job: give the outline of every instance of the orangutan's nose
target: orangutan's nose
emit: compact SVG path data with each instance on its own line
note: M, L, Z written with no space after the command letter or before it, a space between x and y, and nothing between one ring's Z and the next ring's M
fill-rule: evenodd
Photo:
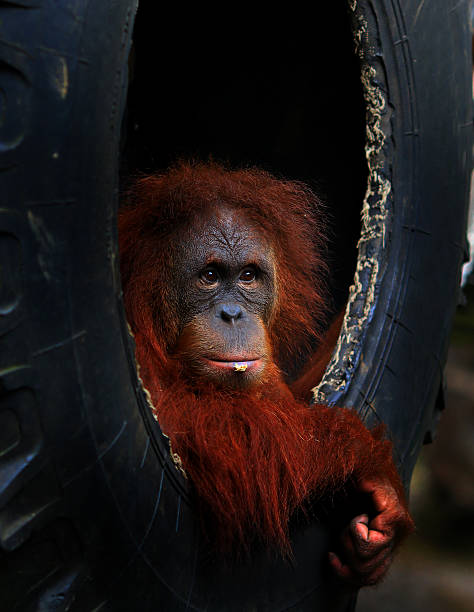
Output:
M237 304L233 303L225 303L220 305L219 313L222 319L226 322L233 324L242 317L243 312L241 307Z

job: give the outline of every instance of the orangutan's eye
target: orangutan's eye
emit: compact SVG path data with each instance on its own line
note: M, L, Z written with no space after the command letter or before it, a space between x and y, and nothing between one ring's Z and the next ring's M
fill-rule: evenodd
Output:
M249 283L255 280L256 276L256 272L254 268L248 267L242 270L239 277L239 280L246 283Z
M200 273L200 278L205 284L210 285L216 284L219 280L219 276L217 271L215 268L209 267L205 269Z

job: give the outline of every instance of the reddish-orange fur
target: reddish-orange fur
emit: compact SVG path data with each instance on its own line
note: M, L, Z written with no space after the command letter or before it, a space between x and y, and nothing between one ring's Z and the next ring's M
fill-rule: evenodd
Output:
M289 551L288 522L293 512L308 498L341 489L350 482L375 479L389 481L403 500L403 490L391 458L391 445L366 429L353 411L319 406L309 407L294 398L282 373L301 359L318 336L318 326L324 318L325 304L322 278L324 269L321 253L323 241L318 200L306 187L298 183L280 181L260 170L231 170L212 164L179 164L164 175L144 177L137 182L128 195L128 204L119 215L119 231L124 298L128 319L135 336L137 358L145 385L150 391L159 421L179 455L204 507L215 516L219 538L223 546L255 536ZM275 362L266 375L266 385L246 391L219 390L187 377L180 364L168 356L169 347L174 346L180 334L180 315L167 272L173 265L175 248L186 229L200 223L209 211L221 206L240 210L242 217L257 227L273 246L277 268L277 308L268 330ZM308 366L311 372L305 376L303 385L294 382L296 396L303 398L315 383L314 371L322 372L320 359Z
M324 275L326 266L320 252L324 245L319 201L305 185L296 182L282 181L259 169L227 170L219 164L179 164L164 174L145 177L137 181L127 198L129 204L119 214L119 231L122 279L127 316L137 338L137 359L142 364L156 363L152 368L158 372L164 346L174 343L178 330L178 314L171 304L166 274L168 266L172 265L173 251L177 238L185 227L193 226L213 207L226 206L237 209L267 237L273 246L278 269L278 306L270 331L270 335L276 361L280 367L291 369L293 363L306 353L313 340L318 337L325 313Z
M308 402L312 399L310 391L319 383L323 376L333 350L337 342L341 328L344 315L342 311L332 322L322 338L317 350L308 361L305 365L303 371L299 377L290 385L293 395L297 398Z
M312 407L296 402L276 373L270 387L263 395L253 391L237 393L210 389L205 385L193 384L192 389L184 378L177 376L174 384L164 390L157 404L157 417L171 440L173 449L178 452L205 508L212 515L221 548L228 550L239 544L246 545L254 536L273 546L277 545L285 552L289 552L288 523L293 512L310 498L317 500L328 494L333 495L348 485L352 488L365 479L386 479L397 486L398 493L403 495L391 457L391 445L366 429L353 411L317 406Z

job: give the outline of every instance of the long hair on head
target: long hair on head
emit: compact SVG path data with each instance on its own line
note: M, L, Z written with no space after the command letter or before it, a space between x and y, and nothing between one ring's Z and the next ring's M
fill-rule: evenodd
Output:
M135 336L137 361L153 371L152 378L157 376L165 363L167 347L175 341L179 332L179 314L177 310L177 297L167 276L181 234L198 223L212 208L224 206L240 210L244 218L254 225L272 246L275 254L278 299L269 331L275 360L280 369L291 376L317 342L324 322L327 300L323 206L317 196L303 183L277 179L269 173L257 168L229 169L215 162L188 162L180 161L165 172L138 178L125 193L118 220L121 273L127 319ZM152 381L150 391L154 396L156 383Z

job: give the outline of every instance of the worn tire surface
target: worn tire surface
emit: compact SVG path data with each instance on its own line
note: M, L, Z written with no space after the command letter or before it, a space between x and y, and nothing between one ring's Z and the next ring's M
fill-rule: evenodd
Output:
M231 572L207 556L187 494L187 484L170 459L167 445L151 415L136 375L131 340L127 332L121 300L115 223L120 125L126 97L127 63L137 0L62 0L4 0L0 5L0 156L1 160L0 259L0 609L7 611L169 610L262 611L348 610L352 600L324 576L329 530L320 523L295 532L295 561L290 564L262 557ZM341 341L343 349L358 321L360 331L344 362L337 361L319 389L324 398L358 408L370 423L380 418L389 426L403 473L408 481L421 441L433 426L451 317L454 309L463 252L472 124L467 3L451 0L417 3L400 0L363 0L352 3L362 69L372 66L367 84L385 99L378 126L385 136L370 163L391 185L382 218L376 218L378 191L366 201L372 212L368 223L382 224L384 230L361 242L360 275ZM364 263L376 261L376 271Z
M368 141L366 151L370 173L363 213L363 224L355 286L349 299L339 358L334 359L319 390L320 399L354 407L370 425L385 422L394 442L396 458L405 481L409 481L421 444L432 439L443 405L443 374L453 313L458 302L461 266L467 256L466 223L471 164L472 130L472 109L469 11L467 2L437 0L429 3L392 0L355 3L354 20L367 108Z

